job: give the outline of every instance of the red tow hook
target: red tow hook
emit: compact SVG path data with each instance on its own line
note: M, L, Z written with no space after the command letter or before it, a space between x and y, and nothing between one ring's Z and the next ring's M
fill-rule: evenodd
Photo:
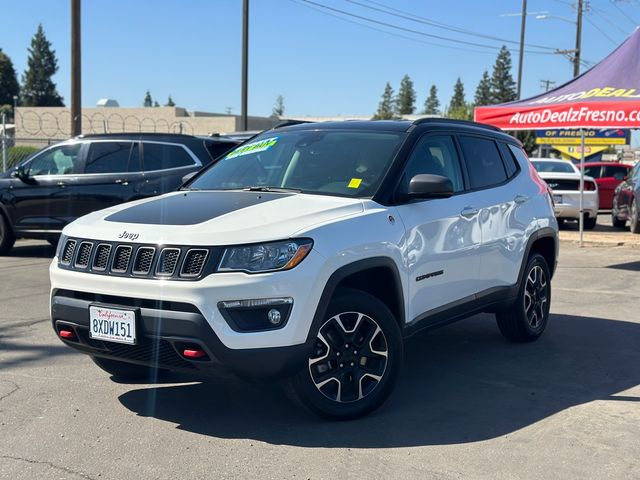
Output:
M198 359L208 356L204 350L200 349L186 349L184 350L183 351L183 356L187 358Z
M76 333L72 330L63 329L59 330L59 335L61 338L71 340L76 338Z

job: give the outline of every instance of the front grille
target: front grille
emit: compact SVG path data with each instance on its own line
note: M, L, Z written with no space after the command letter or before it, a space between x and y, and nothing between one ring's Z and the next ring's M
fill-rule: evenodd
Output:
M208 255L208 251L203 249L193 249L188 251L183 262L181 270L180 275L184 277L190 277L199 276L205 264Z
M163 276L171 276L175 271L178 261L180 254L180 249L174 248L165 248L161 252L156 269L156 274Z
M109 256L111 252L111 245L102 243L97 246L93 264L93 270L98 271L102 271L106 270L108 264Z
M75 249L77 243L76 240L71 239L66 241L63 251L60 262L65 265L70 265L74 255Z
M132 246L120 245L115 250L114 258L112 264L111 271L117 273L125 273L128 269L129 263L131 256L132 250Z
M93 247L93 243L85 241L80 244L78 248L78 252L76 257L75 266L78 268L83 268L83 269L88 267L91 254Z
M96 274L119 276L131 276L137 278L182 280L195 281L215 271L215 266L220 260L223 247L161 246L114 242L106 242L74 238L67 240L60 254L58 266L63 269L80 271Z
M132 270L134 274L139 275L147 275L151 270L152 265L155 255L155 248L151 247L140 247L137 252Z

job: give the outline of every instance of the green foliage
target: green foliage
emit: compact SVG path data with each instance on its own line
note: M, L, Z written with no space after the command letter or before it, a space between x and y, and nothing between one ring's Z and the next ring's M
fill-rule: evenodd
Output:
M5 114L6 116L7 121L12 116L13 106L9 104L0 104L0 123L2 120L2 115Z
M449 105L448 112L449 110L449 117L453 111L458 112L465 109L467 105L465 98L464 86L459 76L454 86L454 92Z
M446 117L449 118L461 120L473 120L474 105L470 103L465 103L464 105L460 105L454 108L450 108L446 113Z
M144 98L143 105L145 107L152 107L153 105L153 100L152 98L149 90L147 90Z
M529 156L533 155L533 151L537 149L537 146L535 140L535 136L534 131L526 130L511 132L512 135L522 142L524 149Z
M480 106L489 105L492 103L491 80L487 71L485 70L476 90L474 100L475 105Z
M51 44L46 37L41 23L31 41L31 45L29 49L28 67L22 77L22 104L26 106L64 106L63 100L56 90L56 84L52 81L52 77L58 70L57 60L55 56L55 51L51 49Z
M278 95L275 102L274 106L272 110L272 115L270 115L274 118L279 118L283 116L285 111L284 101L284 97L282 95Z
M0 48L0 105L4 106L9 104L9 111L6 112L8 117L12 117L13 103L13 97L19 95L19 85L17 79L16 73L11 60Z
M173 100L171 96L172 95L169 95L167 103L164 105L168 107L172 107L176 106L176 105Z
M7 160L7 168L11 168L19 163L28 156L40 150L39 148L27 146L15 146L8 149ZM1 162L0 167L1 169Z
M395 118L394 109L395 102L394 99L394 93L393 89L389 83L387 82L380 102L377 110L373 117L374 120L386 120Z
M396 112L398 115L413 114L415 111L416 94L413 83L409 76L405 75L401 81L399 91L396 100Z
M153 107L160 107L160 104L156 101L158 100L154 100L153 105Z
M503 46L497 56L490 83L491 85L491 104L497 104L512 101L516 99L516 84L511 74L511 55L506 46Z
M440 114L440 103L437 94L438 94L436 85L433 84L430 89L429 95L425 102L424 107L423 113L426 114L436 115Z

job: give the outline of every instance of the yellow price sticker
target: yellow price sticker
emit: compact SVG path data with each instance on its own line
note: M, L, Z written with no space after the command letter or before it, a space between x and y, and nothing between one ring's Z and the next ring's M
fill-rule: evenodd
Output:
M362 179L358 178L352 178L349 183L348 186L348 188L359 188L360 184L362 183Z

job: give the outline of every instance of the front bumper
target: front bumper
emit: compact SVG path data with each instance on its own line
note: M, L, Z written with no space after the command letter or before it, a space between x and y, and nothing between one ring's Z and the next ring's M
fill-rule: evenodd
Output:
M575 191L553 191L554 201L554 213L557 218L580 219L580 193ZM583 211L591 218L596 218L598 210L598 191L590 192L583 193ZM562 201L557 201L558 197L562 197Z
M135 298L94 295L66 290L55 289L52 293L51 306L51 317L54 330L70 329L76 334L73 339L60 339L67 345L85 354L171 370L187 371L213 375L222 368L231 370L240 375L264 378L289 376L305 365L314 341L283 347L240 349L230 349L224 345L210 327L202 314L192 305L177 302L143 301ZM97 340L89 338L89 306L95 303L136 310L137 343L132 345ZM183 353L186 348L198 348L207 352L205 357L196 359L186 358Z

